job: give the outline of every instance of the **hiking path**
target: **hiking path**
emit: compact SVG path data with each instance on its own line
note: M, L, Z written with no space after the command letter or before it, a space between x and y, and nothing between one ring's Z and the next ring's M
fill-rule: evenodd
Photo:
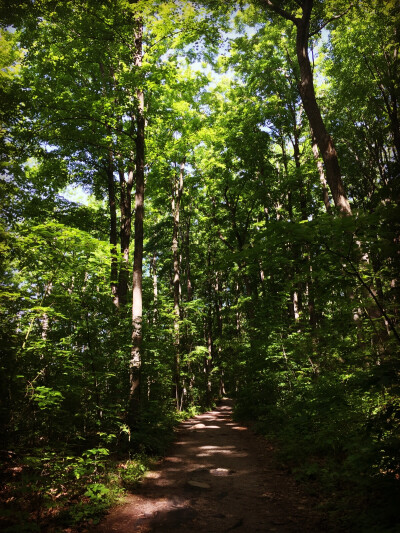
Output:
M101 523L90 531L94 533L183 533L189 532L220 533L290 532L295 533L328 531L328 526L321 514L316 510L317 498L303 493L291 475L277 467L272 446L263 438L255 434L248 428L232 421L232 400L224 399L214 410L204 413L182 423L177 430L177 437L168 454L158 465L156 470L149 471L136 491L128 495L126 503L113 509Z

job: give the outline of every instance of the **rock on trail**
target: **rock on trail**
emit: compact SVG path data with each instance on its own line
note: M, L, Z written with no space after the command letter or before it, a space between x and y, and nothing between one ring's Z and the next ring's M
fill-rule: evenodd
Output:
M149 472L135 493L129 495L125 504L113 509L100 525L92 529L92 533L182 533L193 532L216 533L231 532L238 533L269 532L291 532L295 533L328 531L327 525L314 509L315 501L308 496L302 495L292 477L274 467L272 452L266 441L232 420L232 401L224 400L216 409L193 418L181 424L177 433L178 437L169 454L161 463L158 470Z

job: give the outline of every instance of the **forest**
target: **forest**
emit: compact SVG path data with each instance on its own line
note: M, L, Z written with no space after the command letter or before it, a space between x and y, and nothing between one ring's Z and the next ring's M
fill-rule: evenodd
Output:
M400 60L400 5L394 0L6 0L0 4L0 196L1 200L0 383L1 459L0 526L6 533L77 530L96 520L127 491L132 490L154 457L164 454L180 421L210 408L223 395L235 400L235 418L251 422L256 431L277 445L277 461L311 491L325 494L325 511L340 525L338 531L397 532L400 473L400 258Z

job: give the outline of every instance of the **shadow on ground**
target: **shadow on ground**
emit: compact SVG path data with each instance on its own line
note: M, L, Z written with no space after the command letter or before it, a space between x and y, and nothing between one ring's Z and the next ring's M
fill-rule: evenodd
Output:
M190 531L213 533L230 532L319 532L328 530L327 525L314 509L316 501L302 494L292 478L274 466L272 449L265 440L253 434L248 428L235 423L232 419L232 400L225 399L215 410L197 416L181 424L177 433L177 440L157 470L149 471L136 493L129 496L126 504L112 510L102 523L93 529L91 533L148 533L185 533Z

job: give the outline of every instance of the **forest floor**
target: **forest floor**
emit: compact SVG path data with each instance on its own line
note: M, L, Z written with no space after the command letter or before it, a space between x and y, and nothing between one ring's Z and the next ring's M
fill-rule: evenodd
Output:
M319 502L317 497L304 494L291 475L276 466L273 447L266 440L232 420L232 401L225 399L214 410L197 416L182 423L177 430L177 439L166 456L158 465L156 470L149 471L137 490L128 496L124 504L113 509L99 525L91 529L91 533L186 533L191 531L213 533L232 532L236 533L271 532L329 532L328 522L316 508Z

